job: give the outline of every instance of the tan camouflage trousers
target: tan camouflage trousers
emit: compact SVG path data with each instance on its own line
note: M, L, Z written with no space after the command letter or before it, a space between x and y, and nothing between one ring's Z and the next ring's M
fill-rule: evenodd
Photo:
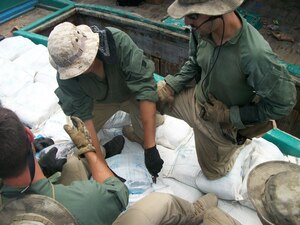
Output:
M137 202L132 206L124 213L118 217L112 225L190 225L193 220L194 216L194 210L193 205L189 202L173 195L162 193L151 193Z
M93 113L94 117L93 120L96 131L99 131L106 122L107 121L118 111L122 111L126 112L130 114L131 122L134 129L135 133L139 138L143 140L144 139L143 135L144 135L142 123L140 119L139 112L139 105L137 101L135 99L131 98L130 100L125 101L121 103L112 103L102 104L98 103L94 104L94 109ZM164 117L158 113L156 116L156 126L157 126L161 125L164 121Z
M234 144L231 140L225 137L219 123L210 122L204 120L200 117L201 107L194 97L194 87L181 91L180 94L176 95L174 103L171 107L165 106L163 110L165 114L181 119L188 123L193 128L195 139L195 143L198 161L204 174L209 179L216 179L226 175L231 169L239 152L241 145Z

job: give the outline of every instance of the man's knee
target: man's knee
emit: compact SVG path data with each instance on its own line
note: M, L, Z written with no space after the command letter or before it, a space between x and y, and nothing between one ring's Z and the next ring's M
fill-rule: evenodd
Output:
M88 174L88 170L85 167L83 162L77 157L73 155L72 156L68 156L67 161L64 165L62 170L60 182L61 184L68 185L72 182L78 180L87 180L89 176Z

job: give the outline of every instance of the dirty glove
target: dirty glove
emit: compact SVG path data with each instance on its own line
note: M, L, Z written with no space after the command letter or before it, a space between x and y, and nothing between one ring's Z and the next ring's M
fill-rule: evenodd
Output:
M66 163L66 159L65 158L61 159L57 159L56 156L56 154L58 150L56 147L53 147L44 155L40 158L38 162L45 176L48 177L52 176L53 174L57 172L61 172L64 164Z
M229 124L231 123L230 118L230 113L228 107L222 102L218 100L211 94L208 95L209 101L205 103L204 102L203 109L200 116L205 120L207 121L223 123Z
M81 156L85 153L91 151L95 152L96 151L93 145L92 146L92 141L89 133L85 125L82 120L77 117L72 116L71 119L74 126L72 127L68 125L64 125L64 128L65 130L71 138L74 143L78 149L79 150L78 155Z
M146 149L145 149L144 153L145 157L145 163L148 170L150 174L154 177L158 177L158 174L161 170L164 162L160 157L159 153L155 145L154 147Z
M40 152L43 149L54 144L54 142L51 138L47 138L42 137L34 139L33 144L35 148L36 152Z
M170 108L174 101L174 92L172 88L163 80L157 83L157 91L159 98L159 100L157 104L158 111L162 113L160 114L163 114L164 109L166 106Z
M174 92L172 88L163 80L157 83L157 90L159 98L160 101L164 103L172 104L174 100Z

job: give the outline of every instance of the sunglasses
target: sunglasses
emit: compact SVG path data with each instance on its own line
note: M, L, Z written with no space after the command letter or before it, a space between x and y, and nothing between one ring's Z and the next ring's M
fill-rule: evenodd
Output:
M197 20L198 19L200 14L194 13L193 14L189 14L185 16L192 20Z

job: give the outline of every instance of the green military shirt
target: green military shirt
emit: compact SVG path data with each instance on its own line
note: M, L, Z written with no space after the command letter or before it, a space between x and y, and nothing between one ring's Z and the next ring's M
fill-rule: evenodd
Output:
M259 118L257 122L261 122L273 119L277 119L289 113L295 104L296 100L296 92L294 83L291 80L286 68L272 51L268 43L255 28L254 28L243 18L239 16L242 22L242 28L233 38L221 46L216 46L213 41L201 38L198 34L191 35L189 51L190 56L189 59L178 73L173 76L170 75L166 77L166 82L178 93L195 77L199 76L200 80L195 87L195 97L199 103L205 103L209 92L219 100L226 104L230 109L230 117L231 121L236 128L240 129L245 127L241 119L240 108L251 103L255 96L261 96L261 101L254 106Z
M59 103L66 115L71 115L79 117L83 120L87 120L92 118L93 105L95 102L104 103L120 103L129 99L132 95L138 100L147 100L155 102L159 99L156 90L156 85L153 77L154 67L154 63L145 57L142 50L136 46L136 45L127 34L118 29L109 27L109 31L111 31L116 47L116 52L118 59L118 64L104 64L104 68L106 79L101 81L94 73L86 74L73 78L65 80L61 80L57 74L58 89L55 92L59 99Z
M114 177L110 177L102 184L92 180L84 181L77 181L73 182L68 186L60 185L62 184L54 185L53 184L55 199L59 202L69 210L69 211L77 220L80 225L93 225L91 224L111 225L118 216L126 207L128 203L128 188L120 181ZM31 194L41 194L52 198L53 196L52 185L49 180L45 178L37 182L33 183L26 193ZM16 192L18 193L23 189L19 188L13 188L5 185L1 188L3 192ZM3 196L4 203L8 199Z

